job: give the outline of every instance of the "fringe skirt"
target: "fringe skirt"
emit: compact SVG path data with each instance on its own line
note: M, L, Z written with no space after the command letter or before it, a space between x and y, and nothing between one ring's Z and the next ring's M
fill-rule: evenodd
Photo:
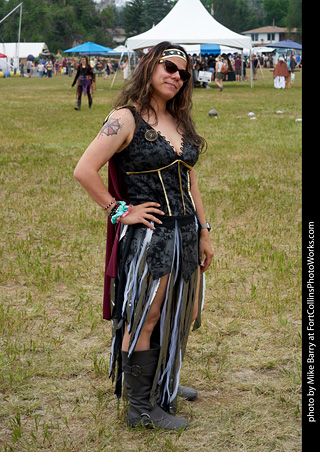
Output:
M168 275L168 281L164 300L162 304L160 320L150 340L160 346L160 355L151 393L151 402L157 402L163 409L168 409L175 401L178 389L181 366L185 352L193 314L194 304L197 292L200 258L200 234L199 221L196 214L179 217L161 217L163 224L158 226L153 230L143 225L121 226L119 253L118 277L112 281L111 298L113 316L112 323L112 339L110 365L110 377L116 381L115 393L120 398L122 391L122 376L121 347L125 328L129 328L130 338L128 357L132 354L159 287L162 276ZM201 325L201 313L203 305L205 286L204 274L200 274L198 314L194 324L194 330Z

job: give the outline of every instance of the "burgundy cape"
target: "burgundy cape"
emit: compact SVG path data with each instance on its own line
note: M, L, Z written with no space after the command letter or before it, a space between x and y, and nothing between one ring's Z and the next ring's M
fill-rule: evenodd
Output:
M108 217L106 247L106 259L105 268L104 287L103 310L103 319L112 320L112 315L110 303L110 297L111 279L116 278L117 274L118 252L119 236L121 228L111 223L110 217ZM127 196L127 189L123 174L117 162L116 155L108 163L108 192L117 200L121 200L129 203Z

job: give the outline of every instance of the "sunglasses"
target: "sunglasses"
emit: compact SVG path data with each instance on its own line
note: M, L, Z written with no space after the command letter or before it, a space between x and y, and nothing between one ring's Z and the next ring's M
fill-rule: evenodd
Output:
M164 63L166 71L170 74L175 74L173 73L179 72L179 75L184 84L186 82L187 82L191 76L191 75L188 71L181 69L178 68L177 65L170 61L165 59L162 59L158 62L160 63Z

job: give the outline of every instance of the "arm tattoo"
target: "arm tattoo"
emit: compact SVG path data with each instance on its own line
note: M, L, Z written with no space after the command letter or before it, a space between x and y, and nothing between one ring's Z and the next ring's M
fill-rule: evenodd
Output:
M120 123L119 119L114 118L110 118L103 126L100 131L98 138L103 134L107 136L114 135L116 135L118 132L122 127Z

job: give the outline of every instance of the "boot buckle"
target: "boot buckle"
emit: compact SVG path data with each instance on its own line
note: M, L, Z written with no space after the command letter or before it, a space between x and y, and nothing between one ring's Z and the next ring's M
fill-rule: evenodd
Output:
M133 375L135 377L139 377L142 373L142 368L138 365L133 365L131 366L127 364L124 364L123 367L123 372L129 374Z
M131 368L131 374L136 377L138 377L142 374L142 370L140 366L138 365L132 365Z

